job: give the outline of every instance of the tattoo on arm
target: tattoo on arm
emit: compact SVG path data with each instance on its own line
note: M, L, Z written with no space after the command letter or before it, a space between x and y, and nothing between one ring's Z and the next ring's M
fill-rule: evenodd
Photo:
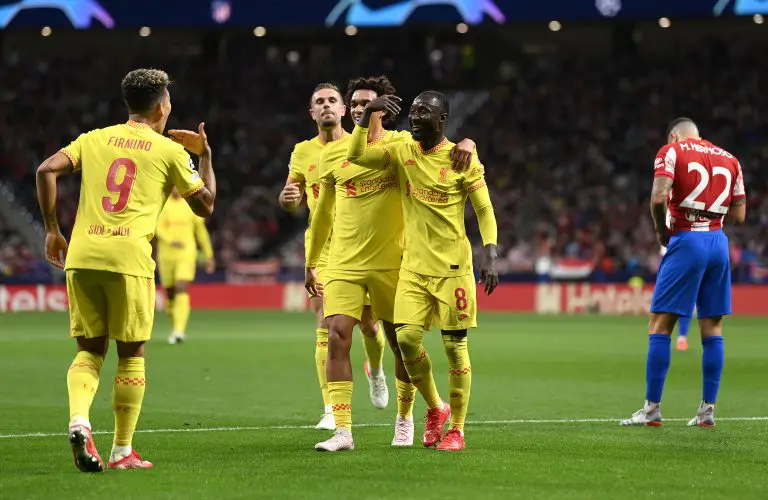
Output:
M651 212L656 228L666 227L667 202L673 183L673 179L665 176L654 177L651 198Z
M741 206L746 204L746 200L747 199L743 198L738 200L733 200L730 204L731 207Z

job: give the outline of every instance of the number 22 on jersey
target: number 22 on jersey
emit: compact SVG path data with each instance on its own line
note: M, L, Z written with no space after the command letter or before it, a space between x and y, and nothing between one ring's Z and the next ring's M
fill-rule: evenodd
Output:
M732 174L727 168L720 166L714 166L712 169L712 178L719 176L724 176L726 183L724 189L710 206L706 207L705 203L697 199L710 183L711 179L709 173L701 163L691 161L688 165L688 173L695 171L700 174L700 180L697 186L693 190L680 204L681 207L696 210L701 210L713 213L722 214L727 214L728 207L723 206L723 202L727 199L731 190L732 182Z
M105 211L109 213L120 213L124 211L128 204L135 181L137 173L137 166L133 160L126 158L118 158L113 161L108 170L106 181L106 185L107 191L111 194L102 197L102 206Z

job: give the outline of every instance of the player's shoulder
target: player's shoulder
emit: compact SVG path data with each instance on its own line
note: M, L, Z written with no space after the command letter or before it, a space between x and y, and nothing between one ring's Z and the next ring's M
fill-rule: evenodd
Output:
M386 132L383 142L390 144L394 143L398 143L408 141L413 141L413 138L411 132L406 130L390 130Z
M323 149L324 146L317 136L312 138L296 143L293 149L293 154L304 156L314 153L318 152Z

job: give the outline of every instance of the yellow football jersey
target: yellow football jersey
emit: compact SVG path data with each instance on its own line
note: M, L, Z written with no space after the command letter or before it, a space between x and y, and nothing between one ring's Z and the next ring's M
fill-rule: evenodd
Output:
M319 177L319 165L322 152L327 145L320 140L319 135L311 139L296 144L291 155L289 170L289 178L303 185L307 200L310 221L315 209L320 190ZM330 244L330 237L318 262L318 267L325 267L328 260L328 255ZM310 248L310 232L308 228L305 234L305 248ZM341 138L348 136L345 130Z
M360 270L388 270L400 268L402 256L404 227L397 171L395 166L381 170L365 169L346 160L348 145L351 135L325 146L320 161L320 180L322 187L335 190L335 213L327 269ZM387 145L411 138L409 133L385 131L381 137L369 144Z
M198 244L207 259L213 258L213 252L209 234L205 225L205 220L194 213L186 201L180 198L170 197L162 211L158 220L156 234L158 245L158 260L166 258L197 258Z
M81 190L78 210L66 260L65 269L94 269L150 278L154 277L155 264L152 258L151 243L159 215L174 185L185 198L194 194L204 187L189 155L182 146L159 134L143 123L130 122L96 130L81 135L61 152L68 156L76 171L81 171Z
M468 172L453 171L450 152L454 144L445 139L429 151L423 151L420 144L413 139L385 144L380 147L366 147L367 129L356 127L349 144L348 156L362 166L380 169L397 168L402 196L403 213L405 221L405 247L402 267L419 275L439 277L461 276L473 273L471 246L466 234L464 216L467 198L473 195L473 205L483 208L483 213L489 215L480 224L490 228L484 234L484 244L496 244L496 226L492 210L486 211L490 204L483 166L475 154Z

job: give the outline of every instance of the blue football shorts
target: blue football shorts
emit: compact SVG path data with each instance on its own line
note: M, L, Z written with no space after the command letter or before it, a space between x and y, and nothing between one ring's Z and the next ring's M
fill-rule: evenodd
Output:
M722 230L704 232L683 232L672 236L660 266L653 295L651 306L651 313L671 313L691 318L696 306L698 318L712 318L731 314L731 273L728 238Z

